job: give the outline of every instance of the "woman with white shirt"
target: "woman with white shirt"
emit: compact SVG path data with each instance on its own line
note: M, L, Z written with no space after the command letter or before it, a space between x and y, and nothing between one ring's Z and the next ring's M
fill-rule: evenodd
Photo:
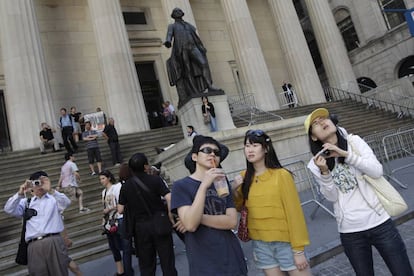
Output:
M118 227L122 222L122 215L117 213L117 206L119 199L119 194L121 189L122 183L112 184L116 182L113 174L109 170L105 170L99 173L100 183L105 187L102 193L103 212L104 216L104 221L110 218L114 218L115 222ZM121 237L119 231L112 232L112 229L106 229L105 233L107 237L109 247L112 252L115 262L117 271L117 275L124 275L124 269L121 256L122 244Z
M377 159L369 145L357 135L348 135L344 129L336 125L329 116L329 111L324 108L318 108L307 117L304 124L305 130L308 135L311 152L314 156L310 161L308 166L320 186L320 190L326 199L334 203L334 208L342 245L347 256L356 274L362 276L374 275L372 252L372 246L375 246L387 265L392 275L414 275L407 254L405 245L394 223L381 204L370 184L364 181L361 175L367 175L373 178L380 178L383 174L383 169L381 164Z

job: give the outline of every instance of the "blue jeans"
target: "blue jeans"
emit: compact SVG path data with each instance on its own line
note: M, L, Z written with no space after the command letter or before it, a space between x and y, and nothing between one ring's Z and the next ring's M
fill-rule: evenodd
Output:
M121 242L122 248L122 259L124 268L124 272L126 276L132 276L134 275L134 271L132 267L132 243L131 238L128 238L126 234L125 224L122 217L118 221L118 231L120 235Z
M344 248L346 254L357 276L374 276L372 250L372 246L376 247L393 276L405 275L410 276L414 275L407 253L405 245L393 221L390 219L380 225L365 231L350 233L340 233L341 242Z
M215 118L212 116L210 116L210 131L213 132L217 131L217 125L216 118Z

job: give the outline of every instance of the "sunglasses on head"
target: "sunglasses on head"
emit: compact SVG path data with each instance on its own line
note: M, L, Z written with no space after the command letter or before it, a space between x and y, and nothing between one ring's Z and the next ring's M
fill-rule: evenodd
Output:
M199 152L204 152L202 153L209 154L214 153L216 157L217 156L220 156L220 150L218 149L214 149L210 147L207 147L200 149Z
M250 136L253 135L259 137L263 136L265 134L263 130L249 130L246 132L246 136Z
M246 133L246 137L251 136L259 137L263 137L264 136L266 142L270 142L270 139L266 133L262 130L248 130Z

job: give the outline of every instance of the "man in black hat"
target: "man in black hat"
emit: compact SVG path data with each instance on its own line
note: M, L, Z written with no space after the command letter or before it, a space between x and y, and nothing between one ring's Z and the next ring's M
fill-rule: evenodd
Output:
M26 227L25 240L28 244L28 269L30 275L48 275L52 276L57 275L68 275L68 266L71 260L69 256L61 234L64 229L64 225L61 216L61 212L70 205L70 200L63 194L51 188L51 183L47 174L43 171L39 171L32 174L28 180L21 184L17 193L8 199L4 209L7 214L20 218L26 213ZM28 199L26 195L34 194L28 205L30 212L25 212L26 206Z
M212 184L216 180L224 177L223 171L215 166L220 165L222 155L220 144L211 137L199 135L194 137L191 153L191 159L195 164L195 170L191 175L175 182L171 194L171 211L178 214L179 220L185 230L185 242L190 275L247 275L247 268L242 250L239 241L232 231L237 226L237 213L231 195L220 197Z

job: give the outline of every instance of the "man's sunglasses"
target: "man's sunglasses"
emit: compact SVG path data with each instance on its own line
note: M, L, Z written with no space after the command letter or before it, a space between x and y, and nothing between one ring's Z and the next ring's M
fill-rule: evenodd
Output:
M220 156L221 151L218 149L214 149L210 147L207 147L200 149L199 152L204 152L202 153L209 154L214 153L216 157L217 156Z

